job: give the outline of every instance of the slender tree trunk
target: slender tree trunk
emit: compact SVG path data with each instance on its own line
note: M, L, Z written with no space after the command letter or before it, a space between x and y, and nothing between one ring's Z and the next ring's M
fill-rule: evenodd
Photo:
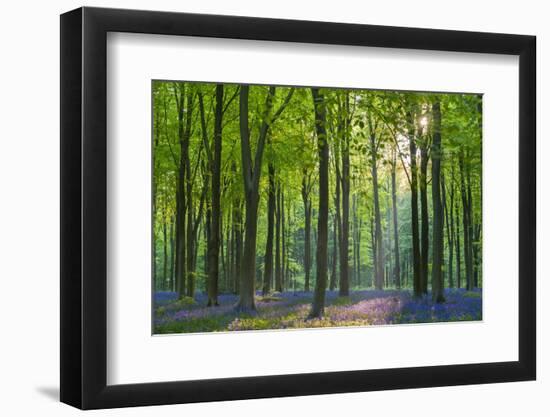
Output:
M417 152L416 144L414 134L414 125L412 113L408 111L407 116L410 155L411 186L411 218L412 240L412 254L413 260L412 264L413 268L413 290L415 297L421 297L422 293L421 276L421 257L419 235L418 195L417 184L418 179L417 166L417 160L416 156Z
M170 283L169 285L170 291L174 291L174 279L175 273L174 269L175 255L175 249L174 226L174 218L171 218L170 225Z
M243 238L242 215L242 202L238 199L238 204L234 205L234 219L235 241L235 267L234 288L234 292L238 294L239 290L241 271L241 267L243 247Z
M159 286L159 278L157 272L157 243L156 228L155 226L158 220L157 189L157 179L155 173L157 174L160 163L155 153L159 145L160 137L160 111L154 111L154 135L153 148L155 152L153 153L153 165L152 198L153 230L153 247L152 262L153 272L154 290L156 291L164 288L164 282ZM166 220L165 216L166 203L163 203L163 224ZM166 276L164 275L162 280L166 281Z
M362 284L361 263L361 234L362 220L360 219L358 220L357 239L357 285L358 287L362 287L363 283Z
M193 246L192 236L193 218L192 182L191 164L190 162L189 149L191 133L194 95L189 88L186 96L185 115L185 124L183 144L181 149L183 162L185 166L184 175L185 187L182 186L182 193L185 193L185 200L183 217L187 216L187 220L184 231L186 243L185 242L184 260L185 264L184 273L184 280L185 284L182 287L182 294L185 293L189 273L192 274ZM181 97L180 105L183 106L183 93Z
M179 180L178 181L178 188L176 194L176 248L175 271L175 277L176 291L178 295L178 298L185 294L185 241L184 237L185 223L184 211L185 213L184 203L184 199ZM183 171L181 167L178 171L180 179Z
M464 254L466 273L466 290L472 290L473 286L473 271L471 247L471 240L472 236L471 232L470 213L468 202L467 189L465 179L464 155L460 154L460 162L461 188L463 215Z
M186 192L187 208L186 212L187 216L186 241L186 249L187 253L186 260L186 290L188 296L193 297L195 292L193 290L194 286L195 272L194 267L195 237L195 233L193 225L194 223L193 191L190 163L189 158L186 158Z
M338 268L338 274L334 278L334 285L338 284L339 288L340 286L341 271L342 263L341 259L342 254L340 249L342 244L342 235L343 231L342 224L341 201L341 185L340 154L340 141L334 141L334 155L335 171L336 175L334 200L335 208L337 233L336 235L337 243L335 251L338 255L335 259L339 263L333 268Z
M386 288L396 284L392 280L394 276L392 268L392 235L391 231L392 225L393 219L392 221L391 198L391 192L386 194L386 216L387 232L385 235L385 258L386 284ZM391 174L387 182L386 190L391 190Z
M293 206L294 204L291 198L288 198L285 204L286 210L287 210L285 218L285 231L286 229L285 238L285 268L284 289L289 291L291 284L291 273L290 263L291 255L295 244L295 240L291 238L293 237L292 232L293 223L291 215L293 212Z
M454 246L454 218L453 214L454 196L453 181L454 173L451 167L451 188L449 191L443 175L441 176L442 196L444 208L446 229L447 231L447 242L449 254L448 255L447 271L448 277L448 284L450 288L454 288L453 264ZM447 192L449 195L449 203L447 200Z
M220 219L220 237L219 256L221 267L221 279L219 279L222 285L218 285L222 292L227 288L227 284L226 280L227 276L226 263L227 265L226 258L226 254L224 244L225 237L223 221L223 215Z
M272 287L273 271L273 249L274 225L276 200L275 179L275 168L273 164L269 162L268 169L268 203L267 218L268 222L265 254L264 259L264 276L262 292L264 296L270 292Z
M208 242L208 280L209 284L208 289L208 306L218 306L219 255L220 244L221 214L221 191L220 187L221 179L222 128L223 99L224 89L223 84L216 84L216 98L214 124L214 146L211 183L211 208L212 212L211 217L210 238Z
M311 202L309 198L310 186L310 176L304 169L302 179L302 187L301 191L304 208L305 223L304 232L304 260L305 282L305 291L310 292L310 281L311 259Z
M371 167L373 187L374 206L375 228L376 253L375 282L375 288L379 290L383 289L385 279L384 278L384 266L385 262L384 249L381 220L379 194L379 188L378 181L376 141L374 134L372 132L370 136L371 150Z
M282 269L281 246L281 188L280 183L277 187L276 198L276 221L275 230L276 228L275 237L275 290L278 292L282 292Z
M230 210L227 217L226 238L226 263L225 267L226 281L225 291L229 293L230 291L231 293L232 285L231 281L232 277L232 267L233 263L232 260L233 254L233 250L232 241L233 243L231 232L232 234L232 221L231 216L232 212Z
M340 110L343 112L340 130L341 149L342 169L341 177L342 199L342 225L340 239L340 269L339 292L339 296L349 296L349 223L350 189L350 159L348 125L347 127L349 100L349 94L346 93L344 107Z
M441 113L439 100L433 104L434 129L432 151L432 194L433 216L432 271L432 298L434 302L440 303L445 301L444 294L443 266L444 254L443 225L444 220L441 196L441 161L442 155L441 132Z
M336 287L337 277L337 270L338 254L337 256L338 248L338 239L337 232L338 228L336 214L331 217L333 217L333 237L332 260L332 269L330 277L330 282L329 287L330 291L334 291Z
M185 94L184 85L174 83L174 91L176 100L178 117L178 137L180 148L180 153L178 171L176 198L176 264L175 268L176 282L176 290L179 298L185 295L185 279L186 275L185 266L185 258L186 254L185 241L185 215L186 211L185 196L185 159L188 152L188 142L185 136L184 119L184 103Z
M394 278L397 289L401 289L401 278L400 263L399 240L398 222L397 207L397 202L396 179L396 157L395 152L392 163L391 179L392 201L393 222L394 240L394 255L395 259L394 274Z
M194 221L194 216L193 197L192 186L190 176L190 164L188 164L186 169L187 175L187 187L186 197L187 203L187 211L186 246L186 250L187 254L186 259L186 288L188 296L193 297L194 295L191 289L194 285L193 283L195 275L194 266L194 258L195 246L194 248L195 239L193 227Z
M409 286L410 279L409 274L409 259L406 255L403 260L403 276L402 274L403 280L403 287L408 288Z
M479 255L481 228L481 224L476 224L474 227L472 250L473 256L473 284L474 288L479 288Z
M208 188L205 188L202 193L196 217L190 216L189 219L189 227L192 232L188 235L189 247L192 249L188 251L189 255L188 264L187 284L186 293L188 297L194 297L195 293L196 277L196 270L198 247L198 240L199 228L202 221L204 204L204 201L206 197L206 192Z
M284 190L281 190L281 208L280 206L281 214L281 267L282 271L281 280L281 290L284 291L287 285L287 270L286 266L287 258L287 246L286 231L285 208L285 197Z
M204 245L203 262L203 274L205 277L205 285L204 292L207 293L208 291L208 249L207 245ZM207 209L204 222L204 239L207 243L209 238L210 220L210 211L211 210Z
M309 174L304 170L302 177L302 200L304 204L304 244L304 257L305 291L309 291L310 282L311 260L311 202L309 198L310 183Z
M312 230L312 248L317 248L317 244L318 232L317 228L313 227ZM317 261L316 259L317 253L317 251L313 251L312 264L316 265ZM312 275L312 281L315 281L316 277L316 269L315 269L313 274ZM316 211L312 209L312 219L316 217L317 215ZM313 285L315 285L314 282Z
M477 240L475 236L475 221L473 211L472 195L471 178L471 168L469 164L468 164L466 172L467 172L467 190L468 208L469 230L469 242L470 246L471 266L471 289L478 287L477 278L477 269L476 250Z
M376 249L376 236L374 230L374 210L370 216L370 237L372 253L372 279L371 286L376 287L376 273L378 262L378 252Z
M460 237L460 227L459 212L459 208L458 197L455 203L456 205L455 210L456 216L455 221L456 219L456 232L455 236L456 236L455 242L456 260L456 278L457 288L461 288L461 254L460 250L461 246Z
M353 278L352 280L355 286L360 287L360 277L359 264L360 260L359 255L360 247L359 249L360 241L359 232L358 207L358 195L354 194L352 198L352 221L353 229L352 227L353 245Z
M427 178L428 156L428 147L425 142L421 147L420 151L421 157L420 172L421 170L420 180L421 217L422 219L421 228L421 283L422 293L427 294L428 290L428 269L429 247L429 219L427 193Z
M166 220L164 217L163 222L163 283L162 288L165 289L169 281L168 270L168 248L167 227Z
M230 222L228 226L229 230L229 236L228 245L230 248L230 254L228 262L229 276L228 288L228 292L234 293L236 274L235 262L236 252L236 233L234 225L235 224L234 217L234 206L233 208L234 200L231 203L231 217Z
M232 223L234 242L235 247L234 250L234 260L233 289L234 293L239 293L239 284L241 272L242 237L243 232L242 225L242 201L239 194L235 193L233 197L232 208L233 212L232 215ZM237 178L237 167L235 162L233 159L231 166L232 173L234 178Z
M317 138L319 161L319 203L317 233L316 272L316 280L314 297L310 317L314 318L322 316L324 312L325 298L325 292L327 283L328 233L328 215L329 183L329 151L328 140L326 130L326 109L323 94L317 89L311 88L314 103L315 121L315 127Z

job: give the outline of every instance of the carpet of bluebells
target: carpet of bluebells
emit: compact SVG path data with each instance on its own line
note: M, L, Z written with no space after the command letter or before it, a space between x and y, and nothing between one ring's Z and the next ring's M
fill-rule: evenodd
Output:
M185 297L178 300L176 294L171 292L155 292L154 334L252 330L379 325L460 321L474 321L482 319L482 290L467 291L463 289L445 289L446 302L439 304L433 303L430 296L415 300L410 290L388 290L382 291L372 290L352 291L349 297L339 297L337 291L326 292L326 304L324 317L320 319L308 319L312 298L312 292L291 292L277 293L264 297L258 293L256 297L256 312L251 314L239 313L234 309L239 296L232 294L223 294L219 296L219 306L206 308L207 294L197 293L194 299Z

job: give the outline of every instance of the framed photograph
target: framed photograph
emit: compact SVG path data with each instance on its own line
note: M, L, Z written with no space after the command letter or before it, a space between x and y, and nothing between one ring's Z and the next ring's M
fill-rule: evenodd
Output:
M61 401L83 409L105 408L532 380L536 378L536 252L535 37L517 35L84 7L61 15Z

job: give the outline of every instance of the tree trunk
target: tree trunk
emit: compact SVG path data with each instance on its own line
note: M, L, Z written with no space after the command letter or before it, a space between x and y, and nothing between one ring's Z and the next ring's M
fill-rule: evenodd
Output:
M447 233L447 242L449 254L448 255L447 271L448 277L448 284L450 288L454 288L453 267L454 243L454 218L453 214L454 196L454 190L453 186L454 176L454 171L451 169L451 189L449 192L443 175L442 173L441 180L442 197L445 216L445 221ZM449 193L449 202L447 202L447 193Z
M375 235L374 218L374 214L375 213L371 212L370 219L371 248L372 254L372 271L371 286L376 287L376 281L377 259L377 247Z
M236 309L242 311L251 311L255 310L254 294L255 290L256 260L257 215L259 198L259 183L261 175L262 161L267 134L270 126L288 104L295 89L290 90L283 103L272 117L271 113L275 91L275 86L269 87L265 102L263 115L256 147L254 162L252 161L250 141L249 119L248 112L249 86L244 84L240 86L239 113L239 118L241 145L241 160L246 209L245 222L245 238L241 269L241 277L239 287L239 299Z
M232 214L232 224L235 248L234 249L234 258L233 291L237 294L239 291L239 284L241 272L241 260L243 247L242 234L243 236L242 219L242 201L239 195L235 193L232 204L233 213ZM231 168L235 179L237 175L237 169L235 161L232 161Z
M379 290L383 289L385 279L384 278L384 266L385 262L384 249L381 221L378 180L377 163L377 157L376 142L374 134L372 132L370 136L371 152L371 167L373 187L374 207L375 234L376 250L375 275L375 288Z
M317 138L319 162L319 203L317 233L316 270L316 280L314 297L312 305L312 309L309 316L312 318L322 317L324 311L326 284L327 286L328 230L329 168L329 151L328 140L326 130L326 109L323 95L317 88L311 88L314 103L315 121L315 127Z
M357 212L358 210L358 195L354 194L352 198L352 208L353 218L352 222L353 228L352 232L353 240L353 277L352 281L354 286L360 287L361 284L360 279L360 255L359 257L360 247L359 221Z
M479 285L479 259L481 232L481 225L477 223L474 227L472 250L473 256L473 287L478 289Z
M188 93L187 100L187 112L186 117L188 123L186 127L187 145L187 150L185 160L186 204L187 223L186 234L186 286L187 296L194 297L194 281L195 277L194 264L195 241L194 218L193 191L193 181L191 169L191 162L189 156L189 140L191 133L191 127L190 123L192 119L193 99L193 95Z
M287 261L287 246L286 231L285 208L285 196L283 190L281 190L281 208L280 206L281 214L281 262L282 266L281 285L281 291L284 291L287 285L287 267L286 269Z
M460 239L460 226L459 213L459 209L458 196L455 203L457 208L455 209L456 215L455 222L456 220L456 235L455 233L456 238L455 242L456 260L456 278L457 288L461 288L461 257L460 246L461 248Z
M231 216L232 212L230 209L227 217L226 238L225 244L226 248L226 264L225 269L226 277L226 281L225 292L230 293L233 286L231 281L232 277L232 269L233 261L232 263L233 255L233 249L232 242L233 244L232 231L232 221Z
M394 272L394 277L396 288L399 289L401 288L401 277L400 264L399 241L398 221L397 208L396 181L396 157L395 152L392 163L391 180L392 204L393 219L394 243L394 255L395 259Z
M255 285L256 253L255 254L256 244L257 216L258 202L257 196L252 193L247 198L245 220L244 245L241 268L241 279L239 285L239 300L238 309L245 311L251 310L255 310L254 293Z
M362 287L363 283L362 284L361 263L361 234L362 220L360 219L358 220L357 239L357 249L356 247L357 253L357 285L358 287Z
M295 216L294 203L290 198L286 204L287 210L287 214L285 218L287 234L286 241L285 249L286 269L286 273L285 277L286 287L290 290L293 272L290 265L291 255L293 259L296 255L292 256L295 252L296 241L293 232L293 226L294 222L293 219Z
M447 240L448 256L447 265L445 269L447 273L447 281L450 288L454 288L453 271L454 234L454 223L452 209L454 201L454 195L453 188L449 192L445 177L441 172L441 198L443 202L443 211L445 214L445 229L447 233ZM450 203L447 200L447 194L449 194ZM452 179L452 173L451 175L451 181Z
M421 171L420 178L421 220L422 218L421 228L421 287L423 295L428 293L428 268L429 246L429 219L427 193L427 178L428 156L428 147L426 143L423 143L420 150L421 159L420 170Z
M220 187L221 167L222 139L222 125L223 99L224 89L223 84L216 84L216 98L214 124L214 147L211 182L211 211L212 209L211 218L210 234L208 244L208 306L218 306L219 255L220 243L221 203L221 191Z
M239 203L236 209L234 214L236 214L234 221L236 235L235 240L236 249L235 252L235 267L234 290L235 293L239 293L240 277L242 273L241 270L242 257L243 247L243 237L242 214L242 204L239 200Z
M222 292L227 288L227 281L226 256L224 241L225 239L223 215L220 220L220 237L219 256L221 267L221 272L219 282L222 282L218 286L218 288L221 288ZM218 289L218 294L220 291Z
M335 273L338 266L338 274L334 278L334 285L338 284L339 288L340 286L339 281L342 273L340 272L342 263L340 259L341 258L342 232L341 198L341 184L340 157L340 141L334 141L334 155L335 171L336 175L334 199L335 209L337 233L336 235L337 243L335 251L338 256L334 259L338 262L335 268Z
M386 278L386 288L396 284L392 280L394 276L392 268L392 235L391 230L393 221L392 218L391 192L386 194L386 218L387 230L385 244L385 262ZM387 180L387 184L386 189L391 191L391 175Z
M176 100L178 117L178 137L180 148L180 153L178 165L178 172L176 198L176 263L175 267L176 283L176 290L179 298L185 295L185 279L186 275L185 270L185 257L186 253L185 242L185 215L186 211L185 198L185 159L188 152L188 142L185 136L184 121L184 106L183 102L185 97L184 85L176 83L174 83L174 92Z
M469 230L469 242L470 246L471 266L471 289L478 287L477 278L477 267L476 252L477 240L475 236L475 220L473 214L472 192L471 183L471 168L469 164L467 167L467 190L468 208Z
M467 190L465 180L464 156L462 152L459 159L461 180L461 190L463 214L464 255L466 272L466 288L468 291L473 289L473 268L471 247L472 249L471 240L472 237L471 230L470 211L468 201Z
M175 285L178 298L185 294L185 241L184 237L185 225L185 219L184 214L185 210L183 193L181 191L183 181L180 183L180 179L183 175L184 170L180 167L178 171L178 184L176 194L176 240L175 244L176 248L175 265Z
M417 151L414 133L414 125L412 113L408 111L407 116L409 143L411 172L411 218L412 240L413 291L415 297L421 297L422 293L421 278L421 259L419 235L418 195L417 184L418 179L416 155Z
M342 168L341 178L342 200L342 224L340 238L340 269L339 292L339 296L349 296L349 219L350 185L350 159L348 125L347 127L349 100L349 95L346 93L344 108L339 109L344 113L340 121L340 132Z
M170 222L170 274L169 287L170 291L174 291L175 290L174 285L174 274L175 250L174 227L174 218L172 218Z
M443 207L441 199L441 160L442 156L441 133L441 114L439 101L436 101L433 106L434 128L433 140L431 153L432 161L432 194L433 218L432 259L432 298L434 302L440 303L445 301L443 290L444 289L443 272L443 252L444 248L443 235L443 223L444 219L443 212Z
M309 198L310 186L310 175L304 170L303 172L301 193L304 206L305 225L304 230L304 260L305 282L305 291L310 292L310 281L311 259L311 202Z
M333 237L332 260L332 271L331 271L329 288L331 292L335 289L337 280L337 270L338 254L337 256L338 249L337 222L336 213L331 217L333 217Z
M268 188L268 203L267 218L268 222L265 254L264 259L264 276L262 292L264 296L270 292L272 287L273 271L273 248L274 224L276 200L275 179L275 168L273 164L269 162L268 169L268 179L269 183Z
M162 288L165 289L169 280L168 273L168 248L167 227L166 220L164 217L163 222L163 283Z
M255 310L254 294L255 290L256 246L257 215L259 195L258 185L255 181L255 170L253 166L250 154L248 109L249 89L249 85L240 85L240 112L239 116L240 124L242 171L244 181L245 203L246 207L243 257L241 267L241 277L239 285L239 300L237 308L244 311L251 311ZM261 153L263 154L263 144L259 144ZM271 103L271 98L269 98L267 103Z
M281 188L280 183L277 187L276 198L276 221L275 230L276 228L275 237L275 290L278 292L282 292L282 269L281 246Z
M229 248L229 253L230 253L228 261L229 278L228 285L228 292L234 293L236 272L235 267L236 245L236 231L234 225L234 209L233 205L234 201L232 199L231 206L231 217L228 226L229 231L228 234L229 235L227 244Z

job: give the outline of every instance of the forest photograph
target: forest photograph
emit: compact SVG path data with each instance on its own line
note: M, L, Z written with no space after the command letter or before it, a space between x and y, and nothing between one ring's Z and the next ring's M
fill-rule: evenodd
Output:
M152 84L152 334L192 333L477 321L482 320L482 96L478 94L260 85L154 80Z

